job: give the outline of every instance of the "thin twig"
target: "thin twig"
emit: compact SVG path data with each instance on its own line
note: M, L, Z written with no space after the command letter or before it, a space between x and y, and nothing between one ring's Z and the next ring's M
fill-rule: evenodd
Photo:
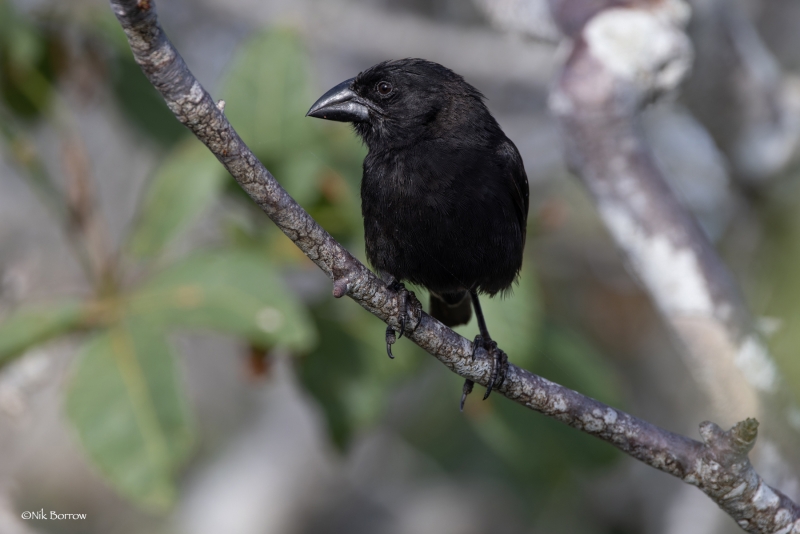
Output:
M749 532L800 532L800 508L784 495L766 485L748 462L747 453L755 442L757 422L748 420L723 433L713 422L701 425L702 443L662 429L510 364L508 376L499 392L510 399L606 441L641 461L699 487ZM170 109L211 150L247 193L295 244L333 280L336 298L346 294L380 319L396 327L398 296L316 223L286 192L241 140L210 96L193 76L158 24L153 0L112 0L111 4L127 36L136 60L148 78L164 97ZM485 385L489 379L491 363L485 356L472 360L472 343L424 313L413 313L406 331L409 338L459 375Z

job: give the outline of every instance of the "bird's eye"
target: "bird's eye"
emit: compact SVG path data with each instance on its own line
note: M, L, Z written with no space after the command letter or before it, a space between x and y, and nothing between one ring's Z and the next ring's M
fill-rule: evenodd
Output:
M382 81L377 84L376 89L378 93L385 96L391 93L393 89L392 85L390 83L385 81Z

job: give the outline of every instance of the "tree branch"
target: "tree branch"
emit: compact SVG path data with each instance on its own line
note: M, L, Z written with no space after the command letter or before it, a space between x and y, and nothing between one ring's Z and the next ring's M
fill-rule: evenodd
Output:
M800 147L800 126L797 106L792 102L794 91L791 83L781 70L778 60L766 45L748 11L749 3L739 0L689 0L693 10L693 32L697 53L696 68L703 75L687 84L685 99L695 115L706 125L723 152L728 155L734 177L745 186L756 188L765 186L797 158Z
M765 435L778 445L784 466L798 463L798 447L780 447L800 440L796 405L766 347L754 327L751 316L729 271L696 221L675 198L654 161L640 128L639 113L644 105L679 86L692 61L691 45L682 29L688 15L688 7L680 0L631 0L626 7L614 7L613 2L555 0L554 15L564 31L569 28L574 41L572 50L551 94L551 107L561 121L570 166L582 179L590 193L607 228L649 294L674 335L691 370L709 396L716 413L729 423L756 414L764 423ZM784 469L783 478L793 478L790 469Z
M498 392L515 401L610 443L629 455L700 488L750 532L783 532L800 534L800 508L781 493L768 487L748 462L747 453L755 442L757 422L749 419L725 433L712 423L704 423L701 429L703 443L664 430L510 364L507 377ZM241 186L290 239L333 280L335 298L347 295L380 319L396 327L398 299L396 294L320 227L286 192L240 139L220 109L193 76L158 24L153 0L111 0L111 5L127 36L136 60L148 78L164 97L170 109L215 155ZM407 332L410 339L459 375L484 385L489 381L491 362L485 357L472 358L472 343L424 313L413 312Z

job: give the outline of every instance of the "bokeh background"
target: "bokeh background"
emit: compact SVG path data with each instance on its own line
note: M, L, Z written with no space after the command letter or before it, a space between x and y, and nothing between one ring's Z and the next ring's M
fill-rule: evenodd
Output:
M483 402L474 394L459 414L460 379L406 340L397 343L393 362L386 357L381 323L348 299L332 299L330 281L261 214L217 162L173 117L140 72L105 1L0 0L0 391L0 533L175 534L338 533L737 533L737 526L697 490L623 456L608 445L495 396ZM563 166L559 131L547 108L548 86L566 50L540 2L473 0L164 0L158 3L161 24L210 94L226 101L226 113L243 138L290 193L330 232L363 260L359 183L364 150L348 126L303 118L310 104L329 87L386 58L423 57L450 66L483 92L494 115L522 153L531 186L530 223L523 276L511 297L485 303L489 329L514 363L669 429L695 437L698 422L715 417L645 294L627 270L580 184ZM792 391L800 390L800 209L800 168L796 157L800 132L800 5L790 0L697 1L689 30L695 46L695 66L681 93L646 110L643 130L675 192L700 221L735 274ZM83 520L22 520L23 511L87 514ZM473 323L458 330L471 338L478 331Z

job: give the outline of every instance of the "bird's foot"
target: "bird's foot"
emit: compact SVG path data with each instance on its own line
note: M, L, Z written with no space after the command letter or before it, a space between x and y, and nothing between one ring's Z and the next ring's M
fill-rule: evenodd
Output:
M385 337L388 356L393 359L392 346L397 340L402 337L406 330L407 323L409 319L409 311L413 309L418 318L423 306L416 297L413 292L408 291L402 283L395 280L387 288L398 293L398 322L400 325L400 330L396 333L392 326L387 326Z
M479 351L487 352L488 356L492 358L492 370L489 382L483 399L486 400L494 389L501 387L505 380L508 368L508 358L505 352L500 349L495 342L490 339L484 339L481 335L477 335L474 341L472 359L474 360ZM467 379L464 384L461 398L460 407L462 412L466 397L472 392L474 381Z

